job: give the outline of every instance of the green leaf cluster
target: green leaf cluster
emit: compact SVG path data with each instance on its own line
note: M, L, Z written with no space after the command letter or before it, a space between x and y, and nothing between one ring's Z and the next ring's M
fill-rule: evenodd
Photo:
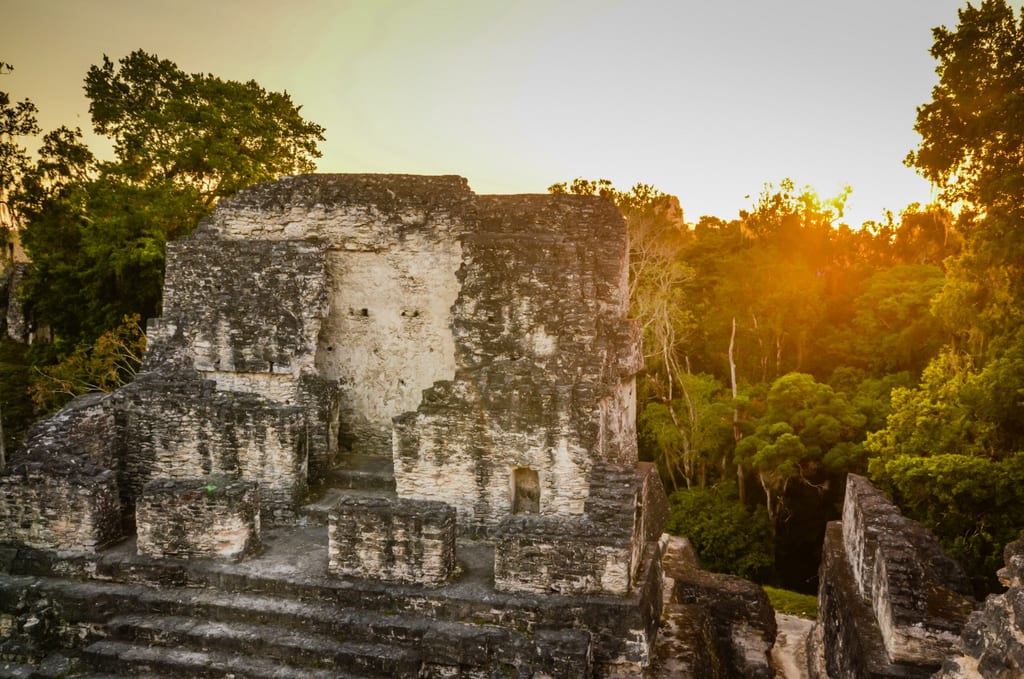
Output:
M59 355L67 355L76 344L89 345L128 315L138 314L143 318L159 315L166 243L189 233L219 200L253 183L313 170L324 128L303 119L288 93L268 92L254 82L227 81L208 74L187 74L172 62L139 50L115 62L106 57L86 73L85 89L95 132L112 139L115 158L99 163L82 141L80 130L60 128L44 136L36 165L26 170L13 201L22 223L21 239L32 262L28 280L21 292L28 315L36 325L51 328Z
M677 491L670 496L671 511L666 531L670 533L688 538L697 552L703 567L714 572L728 573L759 581L769 577L774 563L772 525L763 509L750 510L737 502L728 492L717 489L690 489Z
M1001 590L995 574L1003 565L1003 547L1019 537L1024 518L1024 453L1017 453L998 460L976 455L945 453L926 457L907 455L873 460L871 466L872 479L910 516L920 521L937 535L951 555L961 563L971 578L979 597Z

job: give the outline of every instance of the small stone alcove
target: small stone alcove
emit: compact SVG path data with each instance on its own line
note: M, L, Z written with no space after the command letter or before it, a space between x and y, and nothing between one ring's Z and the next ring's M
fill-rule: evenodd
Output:
M536 514L540 513L540 487L538 471L525 467L520 467L513 470L512 479L512 510L514 514L524 514L529 513Z

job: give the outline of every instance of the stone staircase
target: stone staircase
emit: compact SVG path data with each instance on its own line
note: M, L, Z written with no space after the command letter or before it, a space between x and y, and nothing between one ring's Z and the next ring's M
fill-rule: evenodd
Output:
M0 561L0 627L8 620L12 641L0 643L0 677L59 676L206 677L335 677L339 679L394 677L592 677L596 662L616 662L629 652L623 640L615 657L592 658L595 632L607 647L610 639L628 640L628 630L643 627L636 597L588 596L585 607L572 597L508 595L494 590L493 546L483 541L460 540L457 549L460 573L453 581L440 588L328 577L326 513L343 493L394 496L394 480L387 460L366 456L331 474L328 481L301 510L298 524L264 529L262 553L238 563L203 560L154 559L137 555L133 537L96 554L58 554L22 548ZM55 646L72 659L51 675L39 670L47 663L40 649ZM25 632L28 619L39 619L32 631Z
M386 497L392 499L396 499L393 459L381 455L351 454L345 458L343 464L327 471L324 479L316 488L311 491L309 500L299 508L300 523L326 525L328 521L328 513L343 495L367 497Z

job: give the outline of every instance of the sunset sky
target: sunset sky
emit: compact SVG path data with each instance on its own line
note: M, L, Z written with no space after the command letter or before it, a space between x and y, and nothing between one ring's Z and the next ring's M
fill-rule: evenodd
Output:
M464 175L477 193L543 192L552 183L580 176L611 179L622 189L642 180L680 198L688 222L708 213L728 219L750 206L764 184L787 177L832 196L846 183L853 187L847 219L852 225L930 198L930 187L901 162L918 140L913 128L916 106L926 101L936 80L930 49L934 25L956 26L956 0L585 0L295 0L6 0L0 60L14 64L15 73L0 78L0 87L15 99L30 98L38 105L44 130L63 124L91 128L82 83L86 70L106 54L116 60L139 48L176 62L183 70L257 82L269 89L289 91L307 118L327 127L320 172L401 172Z

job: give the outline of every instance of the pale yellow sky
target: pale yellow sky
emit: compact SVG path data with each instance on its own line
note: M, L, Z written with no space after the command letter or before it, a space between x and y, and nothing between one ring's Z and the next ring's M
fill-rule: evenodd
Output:
M445 173L462 174L479 193L543 192L549 184L578 176L609 178L624 189L640 180L679 196L689 222L707 213L729 219L751 204L765 182L789 177L831 196L845 183L853 187L848 218L853 224L931 197L928 185L901 162L918 140L912 129L916 106L926 101L935 81L931 27L956 24L957 0L662 0L348 0L244 0L7 0L3 14L6 26L0 57L17 70L0 81L0 87L17 99L29 97L38 105L44 130L63 124L91 127L81 83L87 69L106 53L115 60L139 48L176 62L184 70L258 82L268 89L287 90L309 118L328 128L319 171Z

